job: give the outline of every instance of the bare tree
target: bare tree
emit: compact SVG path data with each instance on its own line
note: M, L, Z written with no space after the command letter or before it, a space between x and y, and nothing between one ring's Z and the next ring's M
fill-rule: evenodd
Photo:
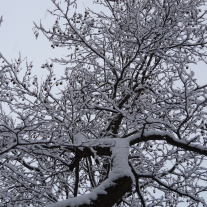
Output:
M127 0L111 1L97 0L96 4L101 12L93 11L88 7L83 14L75 12L76 0L57 1L52 0L56 9L50 13L58 19L50 28L35 24L36 38L41 31L51 43L51 48L62 47L68 49L68 56L61 59L54 59L52 63L46 63L41 66L48 70L48 75L42 84L32 70L33 64L26 62L20 57L10 62L1 53L0 94L1 107L0 120L0 198L1 206L40 206L55 207L90 206L99 207L122 206L179 206L206 206L206 201L202 198L207 190L207 169L206 165L207 149L206 145L207 141L207 85L198 85L190 66L200 61L205 62L207 29L206 24L206 0ZM57 63L65 66L65 73L61 78L57 79Z

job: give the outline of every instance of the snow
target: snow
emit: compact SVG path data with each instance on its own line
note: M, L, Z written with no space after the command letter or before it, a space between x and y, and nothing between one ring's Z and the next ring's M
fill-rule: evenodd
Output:
M91 204L92 201L97 199L98 194L106 194L106 193L105 189L111 186L113 186L114 181L124 176L131 177L132 181L134 178L131 169L128 164L129 146L129 141L126 139L116 139L110 138L112 139L108 139L108 143L105 139L105 143L109 144L109 140L111 141L110 143L116 142L114 143L116 143L114 147L112 149L112 164L113 162L112 170L109 174L109 178L104 181L96 188L90 193L76 197L72 198L52 204L47 205L44 207L66 207L68 206L73 207L78 206L84 204ZM80 137L82 135L78 134L76 138ZM102 142L102 140L95 140L98 141Z
M146 139L147 141L147 138L152 137L151 140L153 140L153 136L155 140L166 140L168 143L178 147L182 146L180 147L184 148L186 146L187 149L188 147L188 150L192 151L205 155L207 155L207 147L205 146L201 146L200 144L192 143L191 144L191 140L187 140L183 139L182 140L176 137L175 137L173 133L167 132L156 131L150 130L151 131L147 131L142 135L141 133L134 135L131 136L126 139L129 140L130 143L132 143L139 139ZM157 137L159 136L160 138Z
M83 143L87 142L87 140L86 136L82 133L76 133L78 134L74 135L74 144L78 146L82 145ZM78 149L83 150L83 148L81 147Z
M134 177L128 164L129 146L132 141L143 138L151 137L155 136L155 140L159 135L161 140L165 140L170 139L179 145L180 144L195 148L200 150L207 151L207 147L196 145L198 144L189 143L189 140L181 140L176 137L173 133L157 131L152 130L150 131L146 131L143 135L140 133L129 137L124 139L118 138L109 138L97 140L88 139L83 133L77 133L74 137L74 145L84 147L90 147L92 150L92 147L97 146L111 147L112 157L111 155L112 161L112 170L109 174L109 178L104 181L96 188L91 192L87 194L55 203L46 205L46 207L65 207L69 206L73 207L78 206L84 204L88 204L90 205L93 201L97 199L98 195L102 194L106 194L105 189L113 185L116 180L120 178L125 176L130 177L134 182ZM6 166L10 168L13 167L7 164ZM149 123L152 120L148 119Z
M129 147L129 141L126 139L118 139L117 138L115 147L112 148L112 155L113 165L114 169L110 172L109 177L114 176L119 176L123 177L124 176L133 177L131 170L128 163Z

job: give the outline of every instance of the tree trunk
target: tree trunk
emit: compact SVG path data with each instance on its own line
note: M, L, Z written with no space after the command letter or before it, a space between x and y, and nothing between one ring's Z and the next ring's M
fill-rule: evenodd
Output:
M124 176L114 181L114 185L105 189L106 193L107 194L100 194L96 195L99 197L97 199L91 202L91 204L87 204L79 205L79 207L111 207L123 196L129 191L131 190L132 181L130 177ZM66 207L71 207L69 206L68 206Z

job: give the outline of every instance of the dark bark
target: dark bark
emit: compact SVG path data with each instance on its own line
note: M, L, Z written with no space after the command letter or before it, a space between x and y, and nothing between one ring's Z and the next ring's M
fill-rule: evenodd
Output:
M120 114L115 115L115 116L112 120L108 127L107 127L106 131L112 133L114 135L118 134L118 132L121 122L123 118L123 115L119 113Z
M201 148L200 145L197 145L191 142L189 142L182 140L177 139L170 136L166 134L164 135L160 134L153 134L155 135L150 135L146 136L144 135L141 137L138 136L138 138L131 141L130 144L131 145L145 141L145 142L151 140L161 140L165 141L169 144L185 150L190 151L203 155L207 156L207 147L204 148L203 145Z
M79 160L77 160L75 172L75 182L74 193L74 197L77 197L78 193L79 178Z
M132 181L130 177L123 176L125 177L118 178L117 180L113 181L114 185L105 189L106 194L100 194L96 195L98 196L96 200L91 201L91 202L92 203L88 204L79 205L79 207L112 207L121 197L125 195L125 193L131 190ZM70 207L70 205L69 205L65 207Z
M84 147L84 149L83 150L79 150L78 148L76 149L75 156L72 161L69 168L70 168L70 171L73 171L76 166L77 166L77 164L81 158L85 158L91 156L93 157L94 155L92 151L88 147ZM97 155L100 155L111 156L111 154L110 147L94 147L93 149L96 151Z

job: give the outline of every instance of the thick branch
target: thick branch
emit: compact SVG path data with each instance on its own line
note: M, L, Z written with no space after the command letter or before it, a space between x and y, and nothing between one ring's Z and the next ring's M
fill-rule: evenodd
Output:
M167 143L180 148L197 153L203 155L207 156L207 147L205 147L201 145L190 143L184 140L176 139L173 134L160 132L156 131L149 131L149 132L142 134L144 135L138 134L139 135L134 135L128 138L130 141L130 145L134 145L133 144L145 141L154 140L163 140L167 142Z
M110 207L114 205L125 193L131 189L132 179L133 176L130 168L128 164L129 144L128 139L116 139L116 145L112 149L112 163L113 167L111 173L110 171L109 177L90 193L88 194L76 197L50 205L47 205L47 207L72 207L76 206L83 207Z

